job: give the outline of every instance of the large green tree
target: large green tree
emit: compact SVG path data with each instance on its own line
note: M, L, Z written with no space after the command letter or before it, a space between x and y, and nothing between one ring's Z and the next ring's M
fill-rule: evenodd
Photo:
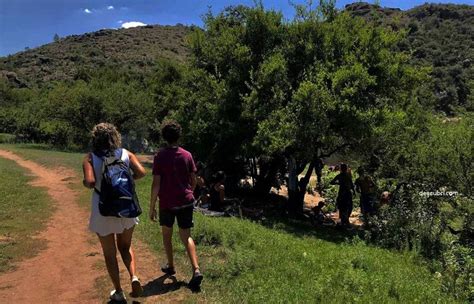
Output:
M305 190L316 159L351 147L355 149L364 140L371 137L376 127L383 124L392 111L398 110L415 101L415 94L426 72L409 67L407 55L395 50L402 34L370 24L361 19L351 17L345 13L337 13L331 3L324 2L320 9L309 11L299 7L297 17L292 21L285 21L280 13L264 9L260 4L252 8L240 6L228 8L216 16L210 14L205 17L205 28L194 33L191 40L193 52L192 71L183 83L189 92L182 97L187 101L175 111L174 116L188 124L193 131L193 137L187 140L208 138L201 154L210 156L221 165L234 163L236 159L253 159L260 167L256 187L260 193L267 193L277 170L285 158L295 164L290 171L290 178L298 175L310 164L305 177L296 189L291 189L297 198L289 197L296 211L302 207L301 192Z

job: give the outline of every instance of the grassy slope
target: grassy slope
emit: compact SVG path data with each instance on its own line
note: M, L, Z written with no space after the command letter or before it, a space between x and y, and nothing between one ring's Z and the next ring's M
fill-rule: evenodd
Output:
M13 162L0 157L0 251L0 273L13 269L16 263L22 259L34 255L47 245L41 240L32 238L35 233L43 229L51 211L47 194L44 189L33 187L27 184L34 178L27 175L27 172Z
M334 303L351 302L454 303L452 298L440 292L440 284L422 263L410 253L400 253L373 247L355 239L345 241L343 236L329 232L312 232L305 225L291 227L284 223L274 224L271 228L247 221L230 218L210 218L197 215L195 221L196 227L193 232L197 243L202 266L206 274L202 293L192 297L190 301L206 300L210 302L247 302L286 303L291 302ZM142 205L145 212L137 229L139 237L147 243L156 251L162 250L158 226L147 219L148 201L151 177L147 176L144 180L137 183ZM80 170L79 162L82 156L78 154L58 152L49 152L20 148L13 146L0 145L11 148L23 156L39 162L47 166L64 165ZM176 236L175 241L176 257L179 264L189 266L184 249Z

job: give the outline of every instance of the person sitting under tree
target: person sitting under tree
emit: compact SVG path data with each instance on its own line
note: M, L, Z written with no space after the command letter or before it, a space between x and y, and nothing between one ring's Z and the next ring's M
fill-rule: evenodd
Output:
M329 183L332 185L339 185L339 189L337 199L337 207L339 211L340 224L343 226L350 226L349 218L352 212L353 206L352 197L355 192L354 185L352 181L352 177L348 169L348 165L344 163L340 165L340 173Z
M198 207L199 206L206 206L209 200L209 190L206 184L206 182L204 178L204 166L202 162L197 162L196 167L197 167L196 178L196 187L194 190L194 198L196 199Z
M210 205L209 210L216 211L223 211L223 208L225 204L225 187L224 185L226 177L224 172L222 171L218 171L215 175L214 179L214 183L211 185L209 193L210 197L209 202L210 200Z

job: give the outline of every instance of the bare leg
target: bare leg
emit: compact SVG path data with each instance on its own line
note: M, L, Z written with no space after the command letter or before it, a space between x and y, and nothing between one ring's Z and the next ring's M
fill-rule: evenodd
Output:
M165 250L168 262L168 266L171 268L174 267L173 252L172 242L172 238L173 228L171 227L161 226L162 229L163 243Z
M117 246L121 255L123 261L129 273L131 279L135 275L136 271L136 262L134 254L131 245L134 228L135 226L131 228L126 230L122 233L117 235Z
M104 236L98 235L101 244L106 265L108 272L110 276L115 289L117 292L121 292L122 290L120 282L119 273L119 269L116 254L115 234L108 234L110 235Z
M191 236L190 229L180 229L179 232L181 240L186 248L188 255L194 271L199 269L198 258L197 259L196 248L195 244Z

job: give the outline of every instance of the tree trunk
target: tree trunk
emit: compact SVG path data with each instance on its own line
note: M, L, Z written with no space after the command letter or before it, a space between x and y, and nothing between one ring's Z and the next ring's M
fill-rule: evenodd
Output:
M307 186L310 180L311 175L315 165L315 161L311 161L308 169L303 178L298 179L298 174L302 173L307 163L306 162L302 164L298 167L291 164L289 164L289 179L294 181L289 183L288 192L288 213L290 217L297 217L303 213L304 201L304 197L306 192ZM296 184L295 186L294 178L296 178Z
M272 187L276 180L276 176L279 168L281 159L279 158L273 158L268 161L261 160L259 163L259 173L256 178L255 191L258 196L263 196L267 195L270 191L271 187Z

